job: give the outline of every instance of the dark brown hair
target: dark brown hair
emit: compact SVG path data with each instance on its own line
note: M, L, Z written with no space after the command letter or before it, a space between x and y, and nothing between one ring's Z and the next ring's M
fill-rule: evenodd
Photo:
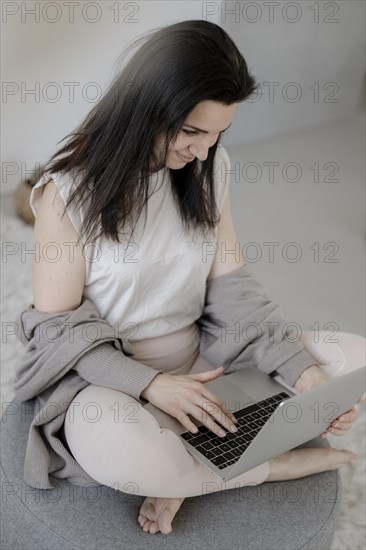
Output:
M68 198L67 206L73 204L75 210L86 202L87 206L82 232L85 241L91 242L100 236L109 237L120 243L118 234L124 227L139 217L149 195L149 180L152 172L151 167L158 162L154 154L154 147L158 136L165 137L165 160L169 142L176 138L191 110L201 101L212 100L228 105L244 101L259 87L249 72L244 58L227 33L218 25L202 20L186 20L151 32L137 39L125 51L125 55L140 42L144 43L114 79L111 86L78 127L68 137L68 142L53 155L45 166L44 171L67 173L80 176L77 186ZM216 143L210 147L207 159L202 162L197 159L176 170L169 170L172 191L185 229L199 227L204 230L214 227L219 220L214 193L213 162L220 136Z

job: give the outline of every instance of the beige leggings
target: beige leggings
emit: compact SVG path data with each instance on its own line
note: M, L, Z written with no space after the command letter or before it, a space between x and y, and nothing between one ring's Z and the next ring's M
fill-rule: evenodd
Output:
M64 425L64 434L72 454L85 471L97 482L123 492L144 496L167 497L191 497L218 491L263 483L269 474L269 462L264 463L226 482L222 482L188 452L177 435L168 429L162 429L152 414L145 409L138 401L125 393L99 386L89 385L76 395L67 412ZM166 336L130 343L126 350L134 353L134 359L172 374L185 374L213 369L198 353L199 328L195 325ZM321 330L317 335L312 331L304 331L301 338L303 345L315 358L324 370L333 377L365 365L365 339L355 334L341 332L332 337L339 343L329 343L330 333Z

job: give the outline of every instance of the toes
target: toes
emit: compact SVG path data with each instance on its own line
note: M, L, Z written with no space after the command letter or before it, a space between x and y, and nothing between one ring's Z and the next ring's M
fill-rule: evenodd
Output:
M150 521L149 524L150 522L149 528L147 530L149 533L154 534L159 530L157 523L154 521Z
M142 528L144 532L149 532L153 534L159 531L159 529L158 525L156 521L140 513L137 518L139 524Z
M140 509L138 517L138 521L144 532L149 532L152 534L160 531L165 534L168 534L172 532L172 522L179 508L184 500L184 498L157 498L147 497Z
M150 534L152 531L151 532L151 527L154 523L155 524L156 530L157 532L159 529L155 521L144 516L140 514L137 519L138 523L139 523L140 527L142 527L145 532L150 530Z
M140 514L138 517L138 523L139 523L142 528L148 520L148 518L143 515Z
M145 532L148 532L152 534L156 533L158 531L158 527L155 521L148 520L145 524L143 528L144 533Z
M151 522L151 520L147 520L144 524L143 529L144 532L148 532Z
M165 508L160 514L158 521L158 523L160 530L163 534L168 534L173 531L172 530L171 520L172 521L171 515L169 509Z

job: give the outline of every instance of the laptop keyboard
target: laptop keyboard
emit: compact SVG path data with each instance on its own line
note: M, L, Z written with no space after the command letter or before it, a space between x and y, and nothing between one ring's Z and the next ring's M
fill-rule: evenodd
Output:
M279 403L290 396L286 392L281 392L254 404L232 412L238 421L236 425L238 431L234 433L230 432L224 437L218 436L207 427L202 425L198 428L198 432L194 434L188 431L179 435L216 466L221 470L237 462L247 448L265 423L277 407Z

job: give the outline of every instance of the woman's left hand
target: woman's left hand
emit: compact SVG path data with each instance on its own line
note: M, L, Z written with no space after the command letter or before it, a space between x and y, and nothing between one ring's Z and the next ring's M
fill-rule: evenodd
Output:
M308 391L318 386L331 380L329 376L322 371L319 365L312 365L306 369L295 383L295 388L301 393ZM359 414L355 406L353 408L343 414L332 422L332 424L328 427L327 431L319 435L322 439L326 438L328 433L338 436L342 436L351 428L354 421L358 418ZM361 396L357 403L361 402L365 396Z

